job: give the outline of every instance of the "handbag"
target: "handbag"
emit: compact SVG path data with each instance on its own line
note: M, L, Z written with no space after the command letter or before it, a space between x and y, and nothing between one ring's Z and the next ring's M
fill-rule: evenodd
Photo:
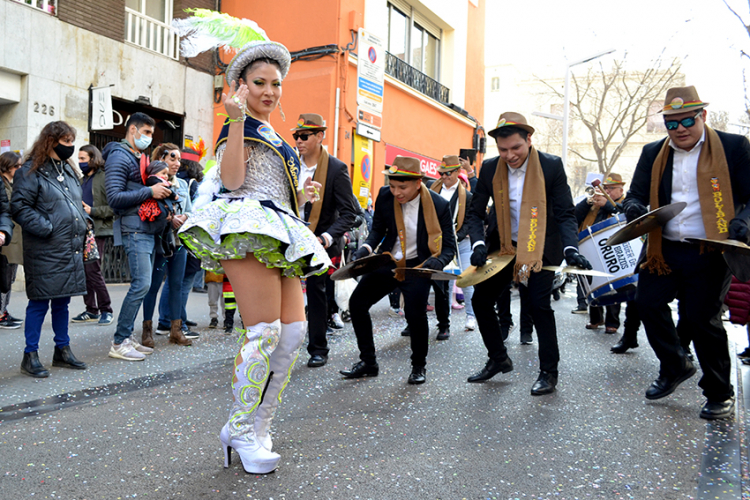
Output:
M358 283L353 277L348 279L335 281L334 295L336 303L342 311L349 311L349 300ZM342 250L341 267L345 266L346 264L343 251Z
M101 256L96 242L95 235L91 221L87 219L87 230L84 244L83 259L84 264L95 262L100 260Z

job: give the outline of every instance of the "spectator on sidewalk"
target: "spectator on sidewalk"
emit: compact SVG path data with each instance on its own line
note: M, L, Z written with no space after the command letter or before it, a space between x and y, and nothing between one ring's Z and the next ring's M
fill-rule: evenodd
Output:
M8 274L7 278L11 284L16 280L18 265L23 265L22 240L22 232L20 226L14 222L12 239L7 246L2 247L2 253L8 260L7 272ZM7 200L11 200L13 177L16 170L21 167L23 163L21 155L14 152L7 152L0 155L0 174L2 178ZM0 329L19 329L23 320L12 316L7 310L10 301L11 291L4 293L0 293ZM10 210L10 204L7 209Z
M724 301L729 310L731 323L746 326L748 333L748 342L750 345L750 282L741 282L736 277L732 276L730 287ZM737 355L744 364L750 364L750 346Z
M104 161L100 152L95 146L88 144L80 148L78 156L80 169L84 177L82 183L83 209L93 218L96 242L100 256L104 256L104 236L112 236L113 211L107 204L104 186L105 178ZM107 287L101 272L101 259L87 263L84 267L86 275L86 285L87 293L84 297L85 311L70 320L74 323L96 322L102 326L111 324L113 320L113 312Z
M23 256L28 304L26 309L25 328L26 345L20 371L35 378L49 377L49 372L38 359L38 350L43 322L50 305L55 346L52 365L81 370L86 369L86 364L75 357L71 350L68 328L70 296L86 294L86 279L83 261L83 251L87 226L82 203L82 192L77 175L69 160L74 152L75 129L62 120L46 124L35 142L24 165L15 172L11 202L12 218L22 227L24 243ZM12 236L12 223L7 218L7 208L4 189L0 194L0 242L6 244Z

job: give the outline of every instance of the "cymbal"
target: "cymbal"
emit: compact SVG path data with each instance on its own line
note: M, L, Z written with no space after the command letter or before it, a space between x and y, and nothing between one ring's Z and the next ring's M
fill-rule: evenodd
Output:
M503 269L515 258L515 255L499 255L499 251L489 256L485 265L481 267L469 266L458 278L456 285L462 288L474 285L486 280L500 272Z
M400 268L396 267L393 271L397 278L402 275L406 278L411 278L430 279L438 281L454 280L458 279L458 275L440 270L436 270L423 268Z
M653 230L664 225L682 211L688 204L684 202L677 202L656 209L632 221L607 239L607 245L612 246L627 242L648 233Z
M545 266L541 269L550 271L574 274L590 276L597 277L612 277L613 275L601 271L593 270L589 270L581 268L574 266Z
M392 262L391 254L387 252L372 255L350 262L336 271L331 276L331 280L335 281L353 278L369 273Z
M746 244L736 240L715 240L699 238L685 238L685 241L694 244L699 244L714 249L729 253L736 253L744 255L750 255L750 246L746 245Z

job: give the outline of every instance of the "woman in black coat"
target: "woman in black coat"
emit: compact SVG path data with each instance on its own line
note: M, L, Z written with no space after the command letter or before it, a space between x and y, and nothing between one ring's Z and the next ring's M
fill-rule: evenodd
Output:
M75 358L69 346L68 321L69 317L68 308L71 296L86 294L86 280L83 261L83 250L87 227L82 201L82 192L77 175L68 160L74 153L75 129L61 120L45 125L33 146L24 165L15 172L11 203L12 218L22 227L24 244L23 249L26 290L28 301L25 322L26 345L20 372L37 378L48 377L49 373L39 361L38 348L42 324L51 304L55 347L52 365L66 368L85 369L87 365Z

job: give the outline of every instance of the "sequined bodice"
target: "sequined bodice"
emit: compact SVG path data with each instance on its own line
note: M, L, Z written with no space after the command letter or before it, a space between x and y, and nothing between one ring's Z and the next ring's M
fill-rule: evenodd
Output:
M247 198L272 201L278 206L293 212L294 208L290 206L291 189L283 160L267 146L251 141L245 141L246 173L243 184L237 189L218 194L218 198ZM220 175L222 158L225 150L225 144L221 144L216 152L217 168L217 175Z

